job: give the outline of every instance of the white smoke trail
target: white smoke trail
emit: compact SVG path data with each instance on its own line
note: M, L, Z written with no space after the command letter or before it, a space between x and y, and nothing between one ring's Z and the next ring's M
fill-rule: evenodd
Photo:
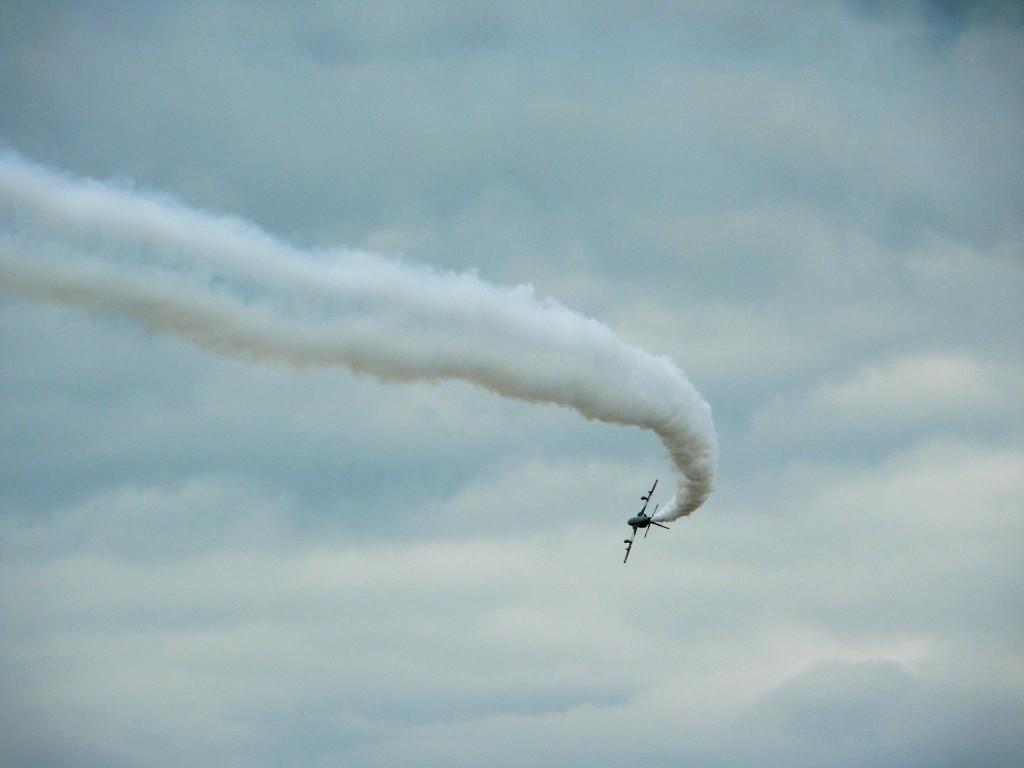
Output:
M355 250L301 251L238 219L215 216L124 187L70 178L6 152L0 155L0 290L27 298L55 301L135 317L151 329L177 334L216 353L309 366L342 365L389 380L460 378L510 398L569 406L588 418L651 429L660 437L680 475L676 495L656 516L669 521L694 511L710 494L718 454L710 409L678 367L665 357L656 357L618 340L607 326L535 294L531 286L504 288L486 283L473 274L443 272Z

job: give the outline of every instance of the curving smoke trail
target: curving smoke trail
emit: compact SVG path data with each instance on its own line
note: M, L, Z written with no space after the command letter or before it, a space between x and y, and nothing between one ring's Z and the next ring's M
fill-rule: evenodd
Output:
M302 251L241 220L190 210L175 201L100 182L71 178L8 153L0 154L0 290L27 298L48 300L131 316L155 331L174 333L216 353L309 366L343 365L390 381L453 378L472 382L507 397L571 407L587 418L650 429L660 437L680 475L676 495L656 516L670 521L696 510L710 493L718 455L710 408L673 361L620 342L606 325L535 295L531 286L507 288L490 285L473 274L444 272L354 250Z

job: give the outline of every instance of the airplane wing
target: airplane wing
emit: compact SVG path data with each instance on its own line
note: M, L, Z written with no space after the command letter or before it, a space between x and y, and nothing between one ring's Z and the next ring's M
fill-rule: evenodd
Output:
M658 482L658 480L656 479L650 490L646 495L641 497L641 500L644 501L644 505L640 512L644 513L654 492Z
M631 538L624 541L627 545L623 562L624 564L628 559L629 555L631 551L631 548L635 539L636 530L634 528L633 535Z

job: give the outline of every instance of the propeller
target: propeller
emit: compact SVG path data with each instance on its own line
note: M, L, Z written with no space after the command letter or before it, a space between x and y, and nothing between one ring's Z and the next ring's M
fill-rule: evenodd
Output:
M650 529L650 525L657 525L660 527L666 527L652 521L645 530L645 539ZM651 516L652 518L657 512L659 505L656 505L655 509Z

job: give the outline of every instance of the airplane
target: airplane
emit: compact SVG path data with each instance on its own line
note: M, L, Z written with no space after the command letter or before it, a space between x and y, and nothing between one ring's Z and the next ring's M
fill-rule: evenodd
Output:
M645 503L638 514L627 521L627 524L631 526L633 531L631 538L622 541L627 545L623 563L627 562L638 528L644 528L646 537L651 525L667 529L669 527L652 520L657 511L658 505L656 505L654 512L650 517L645 513L657 484L658 480L656 479L649 492L640 499Z

